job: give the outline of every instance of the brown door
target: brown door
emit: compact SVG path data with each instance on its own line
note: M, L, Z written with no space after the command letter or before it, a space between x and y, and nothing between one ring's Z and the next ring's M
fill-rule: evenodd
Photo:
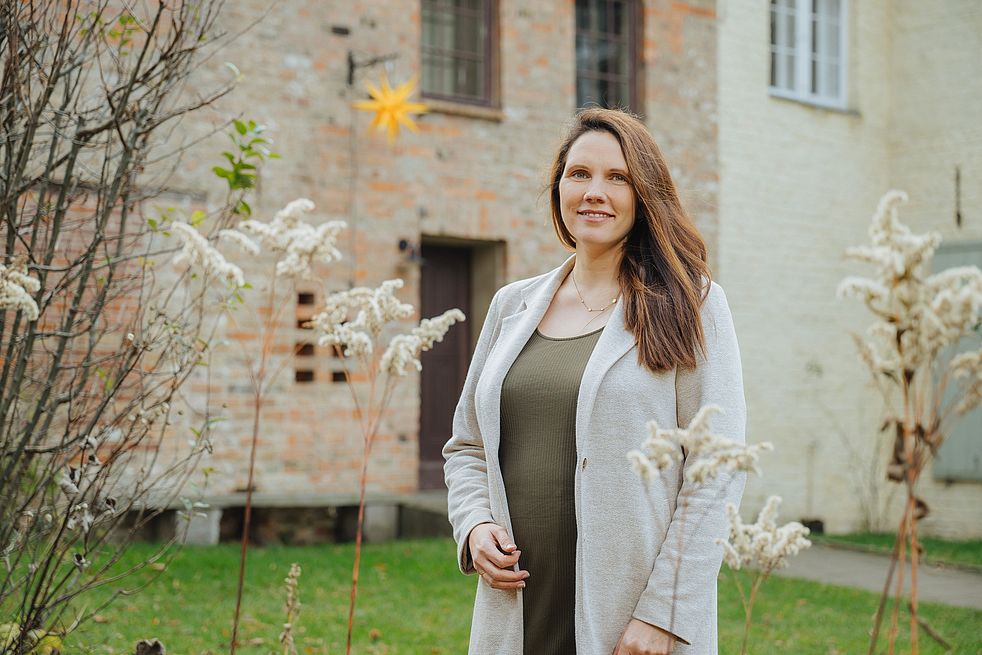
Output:
M419 440L419 489L439 489L444 487L442 449L451 434L453 413L466 376L470 349L468 324L458 324L450 329L442 342L435 345L433 349L422 354L420 435ZM432 317L452 308L458 308L468 315L470 311L470 288L471 252L468 248L424 245L422 249L421 290L421 317Z

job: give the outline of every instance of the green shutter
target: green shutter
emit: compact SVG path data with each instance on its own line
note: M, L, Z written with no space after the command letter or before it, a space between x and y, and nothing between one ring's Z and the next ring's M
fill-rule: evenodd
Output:
M942 446L934 459L933 472L935 479L950 481L982 481L982 407L978 407L961 417L956 417ZM935 272L958 266L974 265L982 269L982 243L957 243L944 246L935 254L934 267ZM982 343L982 335L977 331L962 339L952 354L978 349ZM952 391L945 393L944 406L951 401Z

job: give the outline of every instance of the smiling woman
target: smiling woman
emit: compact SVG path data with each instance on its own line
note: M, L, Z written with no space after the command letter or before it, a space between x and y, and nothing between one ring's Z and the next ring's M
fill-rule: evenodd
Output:
M716 579L723 553L716 540L727 537L726 503L739 503L744 481L735 475L697 486L685 480L686 462L647 485L632 471L627 456L651 419L668 428L688 425L701 407L713 403L724 410L713 431L740 442L744 439L745 409L739 352L725 295L710 278L703 241L681 205L664 158L641 120L621 111L592 108L579 113L556 156L551 171L551 213L557 237L574 253L562 266L546 274L505 286L494 297L454 417L453 434L444 449L450 513L462 572L480 574L470 641L470 654L542 654L581 653L710 655L717 653Z
M618 248L634 224L635 212L634 192L627 173L627 165L617 139L611 133L595 131L586 133L575 142L571 148L559 186L560 204L563 226L583 251L590 249L595 258L602 257L604 251Z

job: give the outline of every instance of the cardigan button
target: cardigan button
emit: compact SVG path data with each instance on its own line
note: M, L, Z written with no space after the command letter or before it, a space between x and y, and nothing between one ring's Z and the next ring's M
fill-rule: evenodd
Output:
M585 470L585 469L587 465L587 458L584 457L581 464L581 470Z

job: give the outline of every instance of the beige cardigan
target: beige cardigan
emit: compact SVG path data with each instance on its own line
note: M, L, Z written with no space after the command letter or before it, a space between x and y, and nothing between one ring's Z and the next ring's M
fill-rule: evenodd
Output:
M609 655L632 616L665 629L682 639L673 652L677 655L713 655L717 654L716 581L723 552L715 539L727 537L726 502L740 503L745 477L724 475L706 486L683 483L683 463L647 487L631 467L626 454L641 445L649 419L664 427L686 426L701 406L714 403L725 410L713 418L714 432L743 441L746 416L739 351L723 289L713 283L702 308L707 354L695 369L652 373L638 364L633 334L624 327L623 303L617 303L584 371L578 398L575 435L578 458L574 486L577 525L575 623L578 655ZM471 529L482 522L495 522L513 532L498 460L500 395L503 379L543 316L573 262L572 256L560 267L544 275L512 283L499 290L492 301L454 417L453 434L444 449L450 520L458 547L459 566L464 573L475 573L466 542ZM478 582L468 653L475 655L522 655L522 592L496 590Z

